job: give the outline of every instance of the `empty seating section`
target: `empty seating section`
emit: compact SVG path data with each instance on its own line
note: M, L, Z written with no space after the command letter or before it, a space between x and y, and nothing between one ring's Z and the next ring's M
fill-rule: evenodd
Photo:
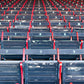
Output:
M83 40L83 35L84 17L84 4L83 6L84 1L82 0L70 0L72 1L66 0L20 0L15 1L9 0L4 0L6 1L1 0L0 5L0 27L1 35L3 30L4 33L7 32L15 35L11 37L11 36L7 35L8 40L7 38L6 40L4 35L3 38L4 39L1 43L1 48L4 49L19 49L26 48L26 39L29 40L28 47L30 49L52 49L53 44L53 39L57 40L56 41L56 48L65 49L79 49L80 47L80 41ZM24 33L32 33L32 35L30 34L30 36L22 34L24 35L22 37L22 35L18 37L17 32ZM49 34L49 36L41 34L45 32L47 34ZM42 45L43 40L46 40L44 44ZM79 41L76 45L76 40ZM61 44L59 40L62 40L62 42ZM34 36L34 34L37 34L37 36ZM61 32L65 32L63 33L61 35ZM19 41L19 40L23 40L24 41ZM50 41L52 44L49 44ZM63 42L63 41L64 41L64 45ZM38 42L37 44L35 43ZM35 46L33 45L36 44ZM52 34L53 32L53 36ZM1 37L2 39L2 36Z
M84 37L84 0L0 0L0 61L0 84L84 84L84 56L84 41L83 43Z

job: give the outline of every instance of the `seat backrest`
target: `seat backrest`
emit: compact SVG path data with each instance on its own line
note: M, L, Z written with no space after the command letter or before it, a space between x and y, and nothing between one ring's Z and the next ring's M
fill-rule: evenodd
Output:
M17 40L13 40L7 41L9 40L3 40L1 44L1 48L4 49L21 49L25 48L26 42L26 41Z
M79 62L81 61L68 61L66 62L62 62L62 84L71 84L69 83L74 84L84 84L84 62L83 61Z
M24 66L25 68L24 67L25 71L24 70L25 74L25 84L41 84L39 83L44 84L58 84L58 76L57 72L58 70L57 66L57 62L53 62L52 60L52 62L48 61L32 61L34 62L30 61L28 61L30 62L26 61Z
M79 49L79 47L80 43L78 41L74 41L62 40L64 41L60 40L62 41L56 41L56 48L63 49Z
M52 49L53 47L53 42L48 40L32 40L30 41L29 42L29 49Z
M0 84L21 84L21 80L20 69L20 63L18 62L14 62L10 61L12 62L5 61L4 62L0 62Z
M56 41L55 45L56 47L54 48L58 49L56 48L63 49L79 49L80 43L81 42L76 41L64 40L62 41L61 39L60 41ZM60 55L60 59L63 60L70 60L79 59L79 55L73 55L70 54L66 55Z
M26 47L26 41L22 40L8 40L10 41L6 40L3 40L1 43L1 49L22 49ZM2 59L5 59L3 58L8 59L12 59L13 60L15 59L18 60L16 59L21 60L22 59L22 55L2 55Z

